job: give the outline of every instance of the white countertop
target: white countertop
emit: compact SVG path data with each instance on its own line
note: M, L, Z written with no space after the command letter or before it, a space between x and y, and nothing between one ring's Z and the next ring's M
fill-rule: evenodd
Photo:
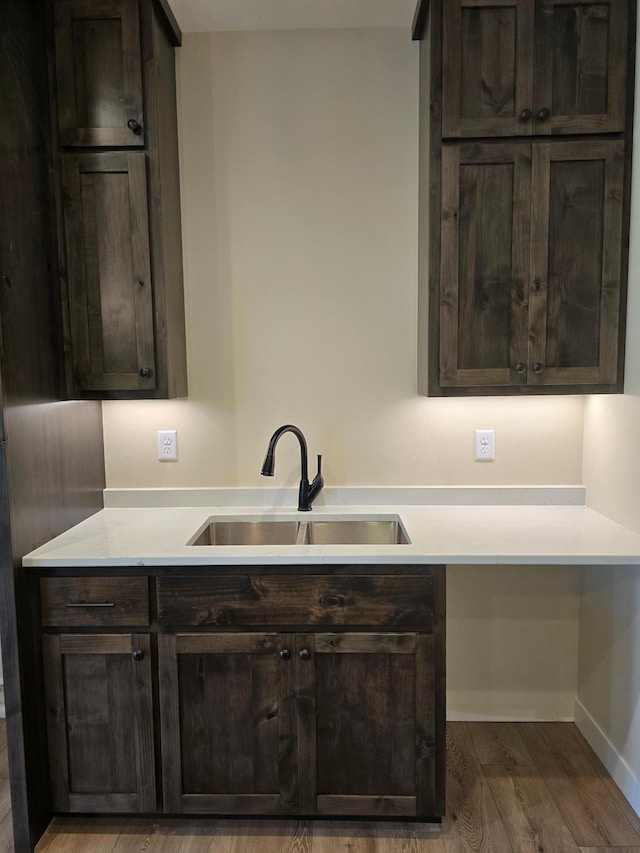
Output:
M30 568L135 566L143 567L217 565L394 564L625 564L640 563L640 535L585 506L583 487L483 488L416 487L412 488L333 488L321 494L311 513L297 513L295 491L288 489L207 489L105 490L106 508L24 557L23 565ZM326 518L399 516L412 543L407 545L191 546L187 544L211 517L244 518L248 515L299 521Z

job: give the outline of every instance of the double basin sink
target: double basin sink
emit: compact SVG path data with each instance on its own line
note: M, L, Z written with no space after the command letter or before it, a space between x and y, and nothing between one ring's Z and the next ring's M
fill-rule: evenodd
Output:
M283 520L258 520L254 518L237 519L210 519L188 544L195 546L237 546L324 545L402 545L411 543L399 517L382 517L355 519Z

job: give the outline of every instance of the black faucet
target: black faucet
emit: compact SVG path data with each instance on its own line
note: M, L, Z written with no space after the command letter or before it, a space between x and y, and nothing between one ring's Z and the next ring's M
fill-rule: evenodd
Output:
M324 483L321 471L321 464L322 456L318 453L317 460L317 473L310 485L308 478L308 466L307 445L304 435L298 427L288 424L278 428L271 437L261 472L265 476L274 476L274 455L277 442L284 433L291 432L295 434L299 440L301 451L301 477L299 490L298 511L310 511L312 503L323 487Z

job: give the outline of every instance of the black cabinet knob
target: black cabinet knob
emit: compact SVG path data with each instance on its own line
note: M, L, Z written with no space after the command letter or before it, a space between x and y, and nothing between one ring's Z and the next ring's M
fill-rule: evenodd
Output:
M127 123L128 128L136 135L140 135L142 132L142 127L137 120L133 119L129 119Z
M550 116L550 109L544 107L537 111L537 120L541 122L547 121Z
M310 651L307 649L301 649L299 652L299 656L301 660L309 660L311 656Z
M152 376L152 371L150 368L144 367L139 370L139 375L144 378L148 378Z
M524 108L519 115L519 120L522 122L526 122L531 119L533 114L532 110L528 108Z
M533 365L534 372L539 374L543 372L544 367L544 365L538 362Z
M137 650L132 651L132 657L134 661L138 662L144 660L145 654L144 656L144 651L139 649L135 649Z
M515 369L516 373L521 374L525 373L526 369L526 367L524 363L520 362L515 365Z
M284 661L288 661L291 657L291 652L287 649L282 649L279 653L279 657Z

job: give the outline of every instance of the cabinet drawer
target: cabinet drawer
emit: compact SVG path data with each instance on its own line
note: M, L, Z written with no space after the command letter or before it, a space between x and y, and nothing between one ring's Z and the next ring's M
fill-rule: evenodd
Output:
M158 580L158 621L165 625L194 626L302 626L331 625L429 629L433 624L433 579L432 575L412 576L297 576L232 576L196 578L162 578Z
M42 622L43 626L78 627L140 625L148 625L149 618L148 579L143 577L127 578L112 578L96 577L84 578L75 577L71 578L44 578L40 580L41 608Z

